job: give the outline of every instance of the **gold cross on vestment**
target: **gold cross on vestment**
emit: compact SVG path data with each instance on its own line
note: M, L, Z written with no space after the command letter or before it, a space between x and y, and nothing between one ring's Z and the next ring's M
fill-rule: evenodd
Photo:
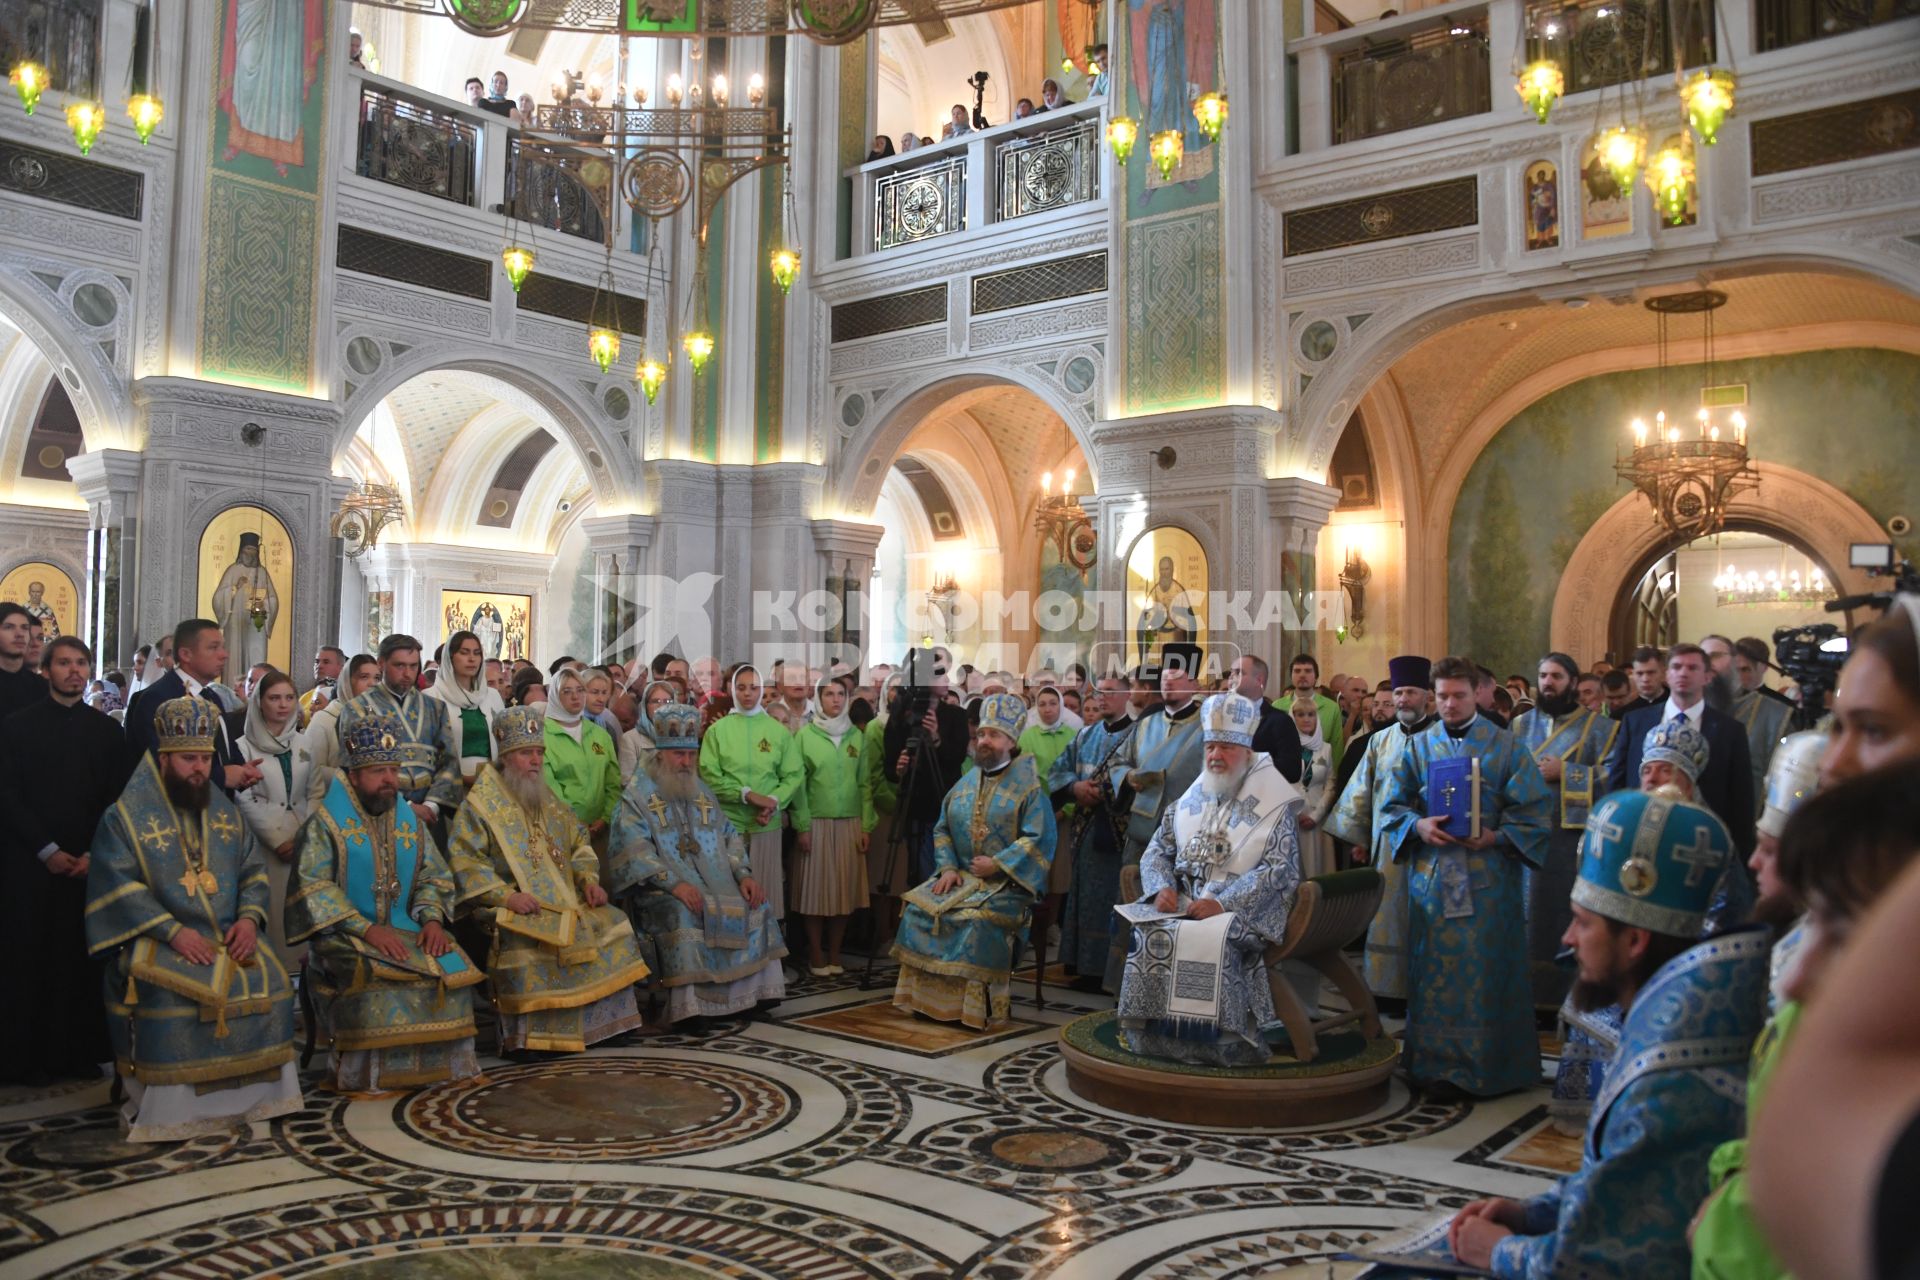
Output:
M666 803L660 794L656 793L648 800L648 808L657 821L665 821L668 812Z
M164 846L172 833L172 828L161 821L157 815L149 815L146 828L136 833L137 843L143 848L150 845Z
M367 830L357 818L351 818L340 826L341 833L344 839L351 841L357 839L367 838L369 834Z
M209 827L217 834L224 839L232 839L240 835L240 828L230 815L224 812L217 812L208 822Z
M696 805L699 811L702 824L709 823L711 810L711 803L705 795L701 794L696 799Z
M394 841L397 848L403 849L409 853L414 852L417 844L417 838L411 826L396 826Z

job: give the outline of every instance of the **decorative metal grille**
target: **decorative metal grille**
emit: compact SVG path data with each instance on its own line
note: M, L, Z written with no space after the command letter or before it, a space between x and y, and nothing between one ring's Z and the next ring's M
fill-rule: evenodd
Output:
M914 290L869 298L835 306L832 310L832 328L831 341L837 343L944 322L947 317L947 284L941 283Z
M85 159L0 139L0 188L137 222L142 217L144 181L143 175Z
M1751 172L1756 177L1826 164L1843 162L1920 147L1920 90L1911 90L1827 108L1758 120L1751 123Z
M1104 250L1094 253L1050 260L974 277L971 283L971 311L977 315L1105 291L1108 287L1108 255Z
M875 181L874 238L876 250L919 242L965 229L966 158L963 151L931 164L885 173Z
M545 228L598 243L604 243L612 170L606 158L556 150L515 133L509 139L506 181L506 205L511 216Z
M1099 123L1096 118L1082 117L1061 128L1029 134L1000 144L996 150L997 196L998 218L1003 221L1096 198L1098 191Z
M1755 15L1759 51L1770 51L1920 14L1920 0L1757 0Z
M0 68L9 69L21 61L33 61L47 69L47 89L77 98L98 99L103 0L0 0Z
M494 266L489 261L421 245L342 224L337 235L336 261L339 268L479 300L489 300Z
M1565 75L1567 94L1673 73L1675 35L1685 40L1685 66L1705 65L1713 60L1715 44L1712 6L1683 8L1677 17L1669 0L1577 0L1573 3L1551 0L1528 5L1528 30L1534 38L1530 48L1559 62Z
M1294 256L1477 224L1477 180L1472 176L1285 213L1283 257Z
M479 126L463 117L369 85L362 86L358 126L357 173L368 178L468 206L475 204L476 168L481 135Z
M702 0L683 9L680 0L653 6L669 16L656 30L665 35L754 36L815 33L828 43L841 43L872 27L930 23L1027 4L1032 0L875 0L871 5L812 3L794 8L803 17L810 14L821 29L812 30L789 14L789 0ZM515 22L490 28L482 34L498 34L509 29L551 29L615 35L624 31L630 6L629 0L531 0ZM362 0L381 8L444 17L443 0ZM498 1L489 7L509 14L518 6ZM691 13L690 23L679 16Z
M535 271L524 283L516 298L518 309L590 325L593 321L592 303L595 290L588 286ZM644 298L623 294L617 294L620 330L631 335L645 335L646 305Z
M1489 111L1490 107L1489 60L1483 17L1461 15L1392 38L1379 40L1341 54L1333 66L1335 143L1342 143Z

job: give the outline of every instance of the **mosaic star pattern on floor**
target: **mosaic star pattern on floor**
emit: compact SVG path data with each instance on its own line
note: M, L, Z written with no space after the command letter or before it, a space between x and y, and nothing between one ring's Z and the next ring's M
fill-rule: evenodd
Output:
M488 1061L485 1082L379 1101L349 1101L309 1088L305 1111L250 1131L158 1148L123 1143L102 1086L0 1094L0 1280L55 1275L83 1280L245 1280L266 1275L334 1280L713 1280L930 1280L934 1277L1078 1280L1350 1275L1343 1250L1484 1194L1528 1195L1578 1159L1579 1144L1547 1126L1545 1089L1475 1105L1430 1102L1398 1084L1378 1112L1337 1126L1274 1131L1182 1130L1101 1110L1069 1093L1057 1047L1058 1027L1112 1001L1055 990L1036 1008L1030 980L1017 984L1013 1022L984 1035L963 1035L891 1009L889 967L863 992L857 974L800 981L770 1021L723 1021L700 1033L635 1037L625 1045L531 1066Z

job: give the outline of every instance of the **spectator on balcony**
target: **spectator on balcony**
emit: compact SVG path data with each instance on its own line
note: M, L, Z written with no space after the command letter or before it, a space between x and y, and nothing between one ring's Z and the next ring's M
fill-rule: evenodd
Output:
M521 129L535 128L537 124L536 103L531 93L521 93L509 118L511 125Z
M965 135L973 131L967 107L955 103L951 110L951 120L942 130L941 139L949 139Z
M881 159L893 157L896 153L893 142L887 135L881 134L874 137L872 147L866 157L866 162L870 163Z
M491 92L476 105L501 117L510 117L515 107L514 101L507 96L508 80L505 72L496 70L491 77Z
M1036 112L1033 101L1026 97L1022 97L1017 100L1012 116L1012 120L1019 121L1032 117Z
M1056 80L1049 78L1042 82L1042 103L1035 111L1040 112L1063 109L1074 104L1064 96L1059 84Z
M1106 43L1095 45L1092 51L1092 68L1094 73L1089 92L1089 98L1105 97L1109 92L1110 81L1109 60L1109 48Z
M479 77L468 77L465 82L464 87L467 100L470 106L484 109L485 93L485 84Z
M906 132L901 137L899 148L899 154L904 154L915 150L923 145L923 138L912 132Z
M350 29L349 36L349 62L354 68L364 70L365 66L363 60L363 38L362 33L354 29Z

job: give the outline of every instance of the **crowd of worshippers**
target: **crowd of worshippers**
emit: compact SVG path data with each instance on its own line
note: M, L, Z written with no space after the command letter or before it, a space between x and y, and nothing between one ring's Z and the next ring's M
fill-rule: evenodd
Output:
M1816 728L1787 732L1794 700L1769 687L1764 646L1716 637L1633 654L1627 699L1609 698L1614 672L1555 652L1507 683L1465 658L1394 657L1386 681L1322 674L1312 654L1295 655L1282 688L1251 653L1209 682L1197 645L1170 642L1134 670L1017 677L917 651L907 671L770 668L659 654L648 665L499 662L466 630L427 655L411 636L389 635L370 656L320 649L309 688L263 664L229 684L224 632L197 618L138 655L125 709L88 706L93 657L76 637L35 640L35 613L0 602L0 773L7 883L0 1015L37 1033L11 1042L0 1065L13 1082L118 1074L132 1140L174 1140L298 1108L293 991L301 987L338 1091L372 1095L476 1075L474 1000L490 1002L503 1055L568 1054L619 1036L763 1010L786 995L787 917L800 917L809 974L839 974L848 920L865 907L894 927L895 1006L979 1030L1009 1018L1011 974L1051 920L1074 987L1114 994L1120 1041L1140 1058L1218 1070L1261 1065L1282 1050L1266 966L1304 881L1370 868L1383 889L1362 956L1367 986L1404 1023L1402 1065L1415 1088L1439 1101L1492 1097L1541 1084L1540 1031L1560 1031L1553 1114L1586 1135L1581 1169L1542 1197L1474 1201L1448 1227L1456 1259L1499 1275L1816 1275L1833 1218L1858 1226L1852 1255L1891 1268L1915 1248L1890 1215L1913 1200L1920 1122L1920 599L1906 597L1860 632ZM1793 1179L1808 1145L1854 1170L1851 1206ZM1875 1023L1845 974L1905 1012ZM1769 1142L1764 1122L1784 1096L1800 1119ZM1761 1229L1770 1205L1800 1199L1792 1214L1793 1232Z

